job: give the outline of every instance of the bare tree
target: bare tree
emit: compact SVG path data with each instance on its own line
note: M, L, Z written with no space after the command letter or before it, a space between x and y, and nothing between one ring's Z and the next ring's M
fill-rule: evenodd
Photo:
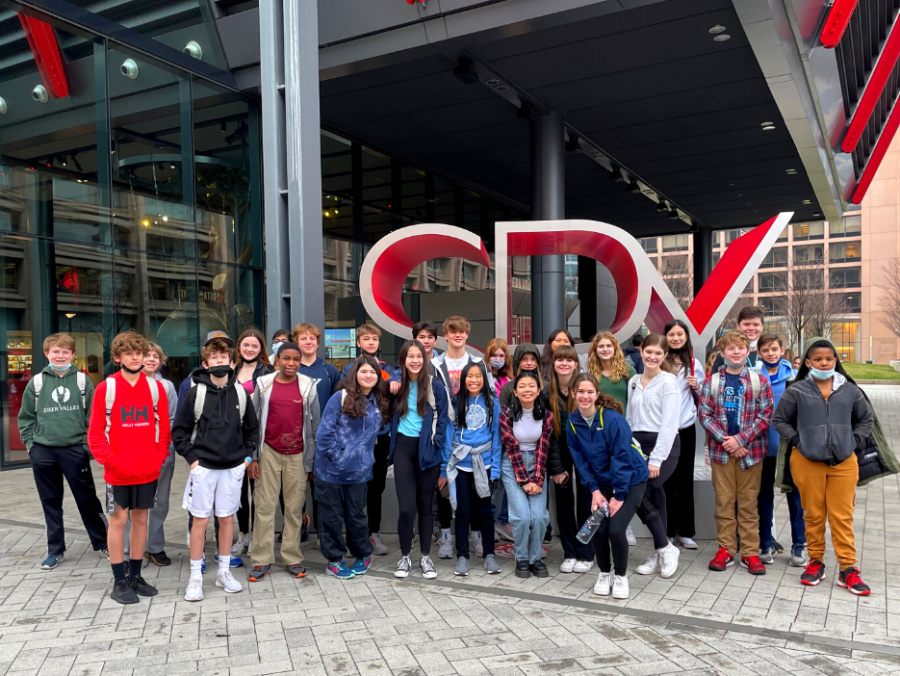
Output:
M662 264L662 277L678 303L685 309L690 305L694 298L692 255L669 256L663 257Z
M824 258L817 258L807 260L798 260L794 258L787 270L785 288L774 290L784 292L784 317L787 324L789 341L796 350L802 350L804 339L810 336L829 337L832 323L849 310L845 297L839 294L830 294L825 291L825 281L826 265Z
M882 268L882 282L880 286L880 300L881 322L897 335L900 336L900 260L895 258L885 263Z

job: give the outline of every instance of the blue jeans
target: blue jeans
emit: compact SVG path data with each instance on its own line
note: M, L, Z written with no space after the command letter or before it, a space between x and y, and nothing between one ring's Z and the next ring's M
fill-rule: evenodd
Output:
M774 512L774 486L777 458L773 456L766 456L763 461L761 484L758 501L760 548L765 548L773 545L772 524ZM791 528L792 546L806 545L806 528L799 490L795 490L785 494L789 512L789 517Z
M547 490L546 481L542 493L533 496L526 494L517 481L508 455L504 454L501 467L501 476L507 498L509 510L509 521L513 529L517 561L527 561L531 565L541 560L543 538L550 520L545 491ZM528 471L532 472L536 461L534 452L522 451L522 458Z

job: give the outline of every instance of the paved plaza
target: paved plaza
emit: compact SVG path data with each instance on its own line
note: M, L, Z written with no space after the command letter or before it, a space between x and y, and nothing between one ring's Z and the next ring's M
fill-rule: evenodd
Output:
M548 579L516 579L512 560L502 559L502 574L487 577L475 557L469 578L454 578L452 561L436 561L440 578L428 582L415 575L401 582L391 576L398 557L396 537L385 537L391 553L376 560L368 576L344 582L323 576L324 564L313 538L303 546L311 574L298 581L277 569L263 583L246 584L246 568L235 571L246 591L230 597L214 586L215 564L211 560L202 604L182 600L190 570L184 537L186 518L179 505L187 467L178 462L167 529L172 567L146 566L144 577L159 588L159 595L134 606L120 606L107 597L112 582L108 562L90 550L73 503L67 496L68 551L64 563L53 572L38 569L46 549L40 506L29 469L0 473L0 675L93 676L98 674L148 676L198 672L212 676L298 673L304 676L370 674L426 675L651 674L832 675L900 672L900 578L886 562L900 560L900 493L897 476L858 491L855 523L861 571L874 594L861 599L834 585L835 559L828 549L828 580L814 589L799 585L800 569L787 566L787 556L779 556L764 577L752 577L739 566L717 574L706 569L716 543L704 540L698 552L683 551L677 574L669 580L630 574L631 597L622 603L592 595L596 575L558 574L562 553L557 540L546 559L552 574ZM867 385L889 439L900 450L900 387ZM650 553L651 541L642 539L631 551L630 570ZM787 532L787 506L778 500L778 532Z

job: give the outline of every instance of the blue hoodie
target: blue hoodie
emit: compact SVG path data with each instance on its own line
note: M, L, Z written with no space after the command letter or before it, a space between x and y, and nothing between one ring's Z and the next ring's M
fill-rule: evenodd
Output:
M442 463L443 456L443 448L446 444L447 436L447 428L450 424L448 416L448 398L446 390L438 378L430 378L434 396L437 419L435 431L432 439L432 431L435 412L430 406L426 405L419 437L419 446L418 450L420 469L424 470ZM392 416L390 423L390 448L389 463L392 463L398 435L400 414L395 411Z
M773 375L769 373L765 362L761 359L758 361L760 373L768 379L772 388L774 402L772 410L776 409L788 383L796 376L796 372L794 371L790 362L785 359L781 359L779 363L779 370ZM777 457L780 437L774 426L770 426L767 432L768 457Z
M317 451L315 467L315 477L325 482L341 484L354 484L365 483L373 478L374 452L375 440L381 424L381 415L377 408L374 394L367 396L367 415L362 418L354 418L342 413L342 395L337 393L327 402L317 433Z
M499 428L500 408L499 399L492 395L493 407L493 420L488 421L484 395L479 393L476 398L469 397L467 413L467 427L461 429L451 424L447 424L447 442L443 450L443 457L441 465L441 477L446 477L446 470L454 445L467 445L475 448L489 442L493 443L491 449L482 453L482 458L486 468L490 467L490 480L500 479L502 446ZM467 456L456 465L459 470L471 472L472 466L471 458ZM455 396L450 403L455 409L456 401Z
M307 376L315 382L317 391L317 396L319 403L321 412L324 416L324 410L335 388L340 380L340 374L335 366L327 363L321 358L317 358L312 365L308 366L301 363L297 373Z
M579 412L573 412L569 417L567 431L568 444L580 482L592 491L602 488L612 489L615 499L625 500L631 487L648 480L649 474L647 464L640 451L632 445L632 432L623 415L609 409L598 409L591 427Z

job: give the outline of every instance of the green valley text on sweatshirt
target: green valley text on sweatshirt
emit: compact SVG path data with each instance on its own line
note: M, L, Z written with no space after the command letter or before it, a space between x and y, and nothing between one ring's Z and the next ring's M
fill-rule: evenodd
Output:
M29 381L23 394L21 407L18 418L18 425L21 438L29 452L34 442L51 447L62 447L85 443L94 389L91 379L86 377L85 401L83 406L77 380L77 369L72 368L61 378L49 365L43 369L43 382L38 402L35 397L34 378Z

